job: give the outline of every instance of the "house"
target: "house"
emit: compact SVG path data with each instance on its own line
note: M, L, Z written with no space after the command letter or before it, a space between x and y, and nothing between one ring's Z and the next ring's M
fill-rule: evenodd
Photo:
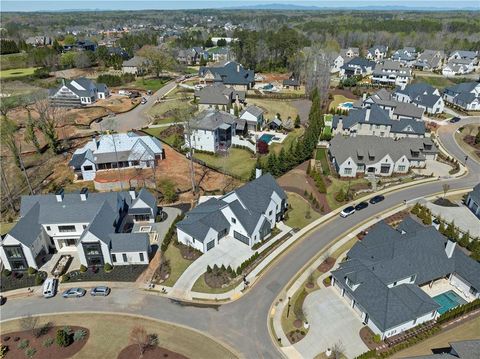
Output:
M99 99L105 99L110 95L108 87L105 84L97 83L84 77L73 80L68 80L62 79L62 84L58 87L49 89L49 100L54 106L61 107L79 107L85 105L90 105L94 103Z
M209 56L209 53L201 47L194 47L187 49L183 49L178 52L177 59L180 63L192 65L199 63L202 58L206 60L208 60Z
M478 55L478 52L472 51L456 50L449 54L448 61L455 60L463 59L466 60L470 60L475 65L478 59L477 60Z
M440 315L441 305L428 294L428 290L435 282L442 282L461 293L468 301L480 297L480 263L470 258L453 242L447 239L432 226L424 226L409 216L395 229L382 221L373 226L362 240L356 243L347 254L347 259L340 264L339 268L331 272L333 286L373 332L384 339L403 332L420 324L434 320Z
M462 75L470 73L474 71L475 68L474 61L475 60L461 58L457 59L453 59L449 60L442 70L442 74L446 77L452 77L458 75Z
M480 218L480 184L479 182L468 195L466 200L465 203L470 210L479 218Z
M388 137L368 136L360 135L348 137L339 135L334 137L330 143L329 152L331 160L338 173L341 177L353 177L364 174L371 174L383 176L389 176L395 173L406 173L412 168L425 168L427 159L435 159L438 151L430 138L403 138L396 140Z
M465 83L461 83L444 89L443 96L445 102L455 105L465 110L480 110L480 82L467 82Z
M226 87L223 83L214 83L214 84L206 86L197 90L197 88L194 93L194 98L199 107L200 110L216 107L217 108L221 108L224 110L228 109L234 103L238 104L245 102L245 91L240 91L230 87Z
M425 71L432 71L441 69L445 59L445 55L444 51L438 50L428 50L428 49L419 55L418 59L413 63L413 66L418 69Z
M341 66L339 75L343 78L347 78L355 76L364 77L373 73L373 69L375 66L375 62L359 57L355 57L346 63L342 66Z
M134 56L134 57L130 59L123 62L122 65L122 72L125 73L133 74L137 76L145 75L148 71L149 64L149 60L143 57L139 56Z
M230 61L222 65L205 67L200 67L199 72L200 80L205 83L222 83L225 85L233 87L239 90L247 90L253 88L255 81L255 75L253 70L247 70L240 64L234 61Z
M238 39L230 37L212 37L211 39L213 43L217 46L218 46L217 42L220 40L225 40L226 45L227 44L230 44Z
M138 168L142 169L155 167L158 161L164 159L164 151L161 142L154 137L148 136L139 136L133 133L119 133L121 134L102 135L97 138L95 137L81 148L77 149L73 154L68 166L73 169L78 180L94 180L97 171L119 168Z
M371 104L370 106L359 109L353 109L349 111L348 115L334 115L332 122L332 133L335 135L344 135L353 136L361 135L397 138L410 137L425 137L425 125L423 121L418 121L414 119L400 119L394 120L390 118L388 111L383 109L376 104Z
M392 95L392 98L400 102L412 103L418 107L423 108L428 114L441 114L444 110L444 102L439 90L428 84L424 83L419 83L415 84L409 84L404 87L397 87L395 91Z
M366 59L371 60L378 62L386 58L388 50L388 46L379 45L375 45L367 50L366 56Z
M288 89L292 87L293 89L298 90L300 87L301 86L299 78L292 74L288 79L284 79L282 83L282 85L284 89Z
M405 47L405 48L397 50L392 54L391 58L393 61L400 62L401 64L405 66L409 66L413 65L417 58L418 54L415 48L413 47Z
M126 50L120 47L107 47L107 49L109 56L113 57L114 56L120 56L123 60L127 60L130 59L130 56Z
M264 113L265 111L261 108L255 105L251 105L242 110L239 117L244 120L245 120L247 125L248 131L256 131L262 128L265 120L264 117Z
M83 39L85 40L78 40L73 44L63 45L63 52L66 52L74 50L79 51L90 51L95 52L96 48L97 48L97 44L91 40L87 39Z
M44 35L42 36L36 36L28 37L25 41L26 44L31 45L35 47L42 46L47 46L52 45L53 42L51 37Z
M412 77L412 73L410 68L402 66L400 62L396 62L391 60L386 60L381 63L376 65L373 72L372 79L372 83L376 83L388 85L404 86L409 83Z
M352 59L359 56L359 48L353 47L348 47L350 48L342 49L341 48L340 53L335 56L333 62L330 72L333 73L338 73L343 65Z
M211 57L211 59L215 62L227 61L230 60L230 49L227 47L223 47L215 49L215 51L210 51L208 52Z
M19 221L0 242L0 258L7 269L18 271L23 271L30 267L37 269L42 265L41 257L46 254L56 252L78 256L80 263L88 267L98 267L108 263L112 265L148 264L151 249L147 233L124 233L125 224L131 221L137 221L134 216L141 211L146 214L139 219L149 222L155 217L157 210L156 201L151 200L153 196L143 189L138 193L134 190L119 192L89 193L86 187L78 193L65 193L62 189L53 194L22 196ZM134 212L130 214L131 206L135 203Z
M185 132L185 145L197 150L216 153L220 151L226 151L232 144L233 137L238 133L243 133L246 129L246 120L239 119L232 114L214 109L206 109L198 114L190 123L190 127L191 133Z
M466 340L462 341L453 342L449 343L449 347L445 347L432 349L433 354L424 355L406 358L404 359L467 359L476 358L480 357L480 340Z
M275 131L280 130L283 126L283 124L281 120L277 117L273 118L268 124L268 128Z
M177 235L179 242L192 247L204 253L212 249L222 241L239 241L251 248L256 244L268 238L277 222L282 220L285 212L288 207L286 194L270 174L261 175L261 171L257 169L257 178L241 187L219 198L212 198L202 203L187 213L184 219L177 223Z

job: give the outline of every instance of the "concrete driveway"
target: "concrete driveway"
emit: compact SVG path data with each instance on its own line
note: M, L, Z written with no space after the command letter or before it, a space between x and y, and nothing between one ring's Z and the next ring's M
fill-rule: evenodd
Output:
M439 216L449 222L453 220L456 226L465 231L469 231L470 235L476 237L480 237L480 219L476 217L473 213L469 208L462 204L457 207L448 207L440 206L430 202L426 202L422 204L424 204L431 210L433 214Z
M368 350L368 349L359 336L359 332L363 325L359 316L350 308L348 304L333 287L323 288L312 293L307 296L304 303L304 311L310 326L309 331L304 339L293 346L305 359L312 358L337 344L341 345L347 358L353 358Z
M421 169L413 169L412 171L419 174L424 175L429 175L433 173L434 176L447 177L449 176L449 172L452 168L452 167L442 162L441 162L434 160L428 159L424 162L426 162L426 167Z
M212 267L216 264L219 266L224 265L228 267L229 265L236 269L239 265L254 254L254 251L250 249L250 247L231 237L228 236L220 240L220 243L193 262L179 278L173 287L172 295L178 297L188 297L188 293L191 289L199 277L205 272L208 265Z

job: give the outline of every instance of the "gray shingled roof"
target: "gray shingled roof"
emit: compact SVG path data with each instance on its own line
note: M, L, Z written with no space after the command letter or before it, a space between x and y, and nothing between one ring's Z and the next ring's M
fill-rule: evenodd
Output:
M215 130L223 124L232 124L236 122L237 118L233 115L226 112L213 109L206 109L197 115L193 120L191 124L192 128L200 129L205 130Z
M216 83L205 87L195 91L195 97L199 98L199 104L220 105L229 105L238 96L239 100L245 100L245 91L238 91L232 88L226 86L222 83Z
M242 117L243 114L247 112L258 118L260 116L264 113L264 111L263 109L259 107L254 105L251 105L246 108L240 113L240 117Z
M394 115L410 117L416 119L421 119L423 115L424 111L424 109L416 106L414 104L403 102L397 102L393 113ZM423 129L423 133L425 132Z
M147 233L113 233L109 235L111 246L111 253L134 252L143 252L148 251L149 245L149 238Z
M68 164L71 168L72 167L77 170L84 163L86 155L86 150L85 152L74 154L73 154L71 159Z
M437 90L432 86L425 83L417 83L415 84L410 84L406 85L402 90L401 86L396 88L395 92L401 94L408 96L413 103L427 107L432 108L442 96L433 93Z
M146 189L147 188L142 188L139 192L137 196L133 201L131 206L129 209L129 213L133 213L135 209L136 210L141 207L138 207L139 203L142 202L146 204L140 208L146 209L150 211L155 211L157 207L157 204L156 199L151 192ZM137 208L132 208L132 207L136 207Z
M478 184L474 186L472 192L469 193L469 197L476 203L480 205L480 183L478 183Z
M364 72L367 68L371 68L373 69L375 65L375 62L359 57L355 57L343 65L341 68L346 70L351 68L360 67L361 67Z
M240 64L231 60L224 65L220 66L200 67L199 72L199 76L205 76L206 72L211 72L214 76L216 82L222 82L228 85L248 85L254 82L254 70L247 70Z
M122 65L124 67L139 67L144 66L149 63L148 62L149 60L143 57L139 56L134 56L134 57L130 59L123 62Z
M480 357L480 340L466 340L464 341L453 342L449 343L451 348L446 352L418 356L405 358L406 359L476 359Z
M10 231L9 234L22 243L28 247L33 244L40 234L43 228L39 224L40 204L36 203L25 216L22 217Z

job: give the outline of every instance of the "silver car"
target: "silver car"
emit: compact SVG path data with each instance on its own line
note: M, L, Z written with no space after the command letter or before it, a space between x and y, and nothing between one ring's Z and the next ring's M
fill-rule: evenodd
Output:
M65 298L77 297L82 297L86 294L86 290L82 288L71 288L63 292L62 296Z
M107 296L109 295L111 290L109 287L103 286L100 286L93 288L90 293L92 297L93 296Z

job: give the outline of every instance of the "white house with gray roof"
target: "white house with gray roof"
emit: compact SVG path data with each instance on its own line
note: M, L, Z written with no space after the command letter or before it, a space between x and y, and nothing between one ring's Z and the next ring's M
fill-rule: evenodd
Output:
M444 101L439 90L428 84L424 83L419 83L415 84L409 84L403 87L398 86L392 96L393 99L400 102L404 102L413 104L430 114L441 114L444 110Z
M407 66L411 66L416 61L418 54L415 48L413 47L405 47L405 48L397 50L392 54L391 58L393 61L400 62L402 65Z
M84 77L73 80L68 80L62 79L62 83L59 87L50 89L48 94L49 100L54 106L63 107L78 107L86 105L90 105L94 103L98 100L107 98L110 94L108 87L104 84L95 82Z
M127 60L122 63L122 72L124 73L133 74L137 76L140 76L146 74L148 70L148 68L150 61L147 59L143 57L139 56L135 56L132 58Z
M372 82L382 84L389 85L404 86L410 82L412 77L412 73L410 68L403 66L400 62L389 60L385 60L381 63L378 63L375 67L372 76Z
M260 242L268 237L278 221L282 220L287 207L287 197L284 191L270 174L260 175L254 180L239 188L219 198L212 198L202 203L186 214L185 218L177 224L177 233L178 239L181 243L195 248L204 253L212 249L222 241L238 241L250 247Z
M379 45L375 45L373 46L367 50L366 55L365 54L366 59L371 60L378 62L382 60L387 57L388 47L388 46Z
M364 77L372 74L373 70L375 66L375 62L359 57L355 57L350 60L340 67L339 74L340 78L348 78L356 76L360 77Z
M471 110L476 111L480 110L480 82L465 82L445 88L443 93L443 97L446 103L450 103L459 107L465 110Z
M475 69L475 60L464 58L456 58L448 61L446 65L442 68L442 75L446 77L453 77L459 75L464 75L473 72Z
M349 137L338 135L330 141L329 154L330 158L340 177L353 177L369 173L382 176L389 176L395 173L405 174L412 168L425 168L427 159L435 159L438 151L430 138L403 138L396 140L384 137L358 135L354 137Z
M195 90L194 95L195 102L197 103L200 110L203 110L209 108L216 108L226 110L232 106L235 102L238 106L245 101L245 91L236 90L233 88L225 86L223 83L215 83Z
M466 255L455 243L448 240L432 226L425 227L409 216L395 229L382 221L373 226L362 240L356 243L347 254L347 260L341 263L337 270L332 271L332 283L334 287L374 333L379 335L384 339L403 332L420 324L437 319L441 305L427 294L424 288L430 287L437 281L447 279L451 285L461 292L464 298L470 301L480 297L480 264Z
M249 131L256 131L262 128L265 121L264 116L264 110L259 107L254 105L250 105L241 111L239 118L246 121L247 125Z
M466 200L465 202L468 208L479 218L480 218L480 184L479 182L468 195Z
M56 252L78 255L79 262L87 267L102 266L106 263L113 265L149 264L150 245L147 233L124 233L123 229L126 221L150 223L155 218L157 211L156 200L145 188L138 192L134 190L119 192L91 193L85 188L78 193L65 193L61 189L55 194L21 196L20 220L0 242L0 258L7 269L20 271L30 267L37 269L42 265L40 259L43 254Z
M247 90L253 88L255 81L255 75L254 70L246 69L240 64L234 61L229 61L224 64L220 65L200 67L199 72L200 80L206 84L209 83L222 83L225 85L233 87L239 90Z
M74 171L77 179L82 180L94 180L97 172L103 170L107 170L119 168L150 168L155 166L158 162L164 158L164 153L162 145L160 141L154 137L148 136L140 136L134 133L121 133L119 134L103 135L95 137L81 148L77 149L73 154L71 159L69 165Z
M426 49L420 54L418 58L413 64L414 67L425 71L432 71L436 70L441 69L445 60L445 55L444 51L440 50L434 50Z

